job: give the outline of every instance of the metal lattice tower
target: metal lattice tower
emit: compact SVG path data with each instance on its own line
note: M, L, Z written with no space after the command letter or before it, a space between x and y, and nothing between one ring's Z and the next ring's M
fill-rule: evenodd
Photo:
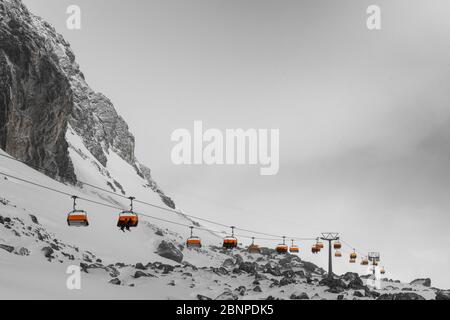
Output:
M321 239L325 241L328 241L329 254L328 271L328 278L332 278L333 277L332 268L332 242L335 241L339 240L339 233L335 232L326 232L322 233Z
M373 270L373 274L375 278L376 269L375 266L380 260L380 253L378 252L369 252L368 254L368 258L369 260L372 264Z

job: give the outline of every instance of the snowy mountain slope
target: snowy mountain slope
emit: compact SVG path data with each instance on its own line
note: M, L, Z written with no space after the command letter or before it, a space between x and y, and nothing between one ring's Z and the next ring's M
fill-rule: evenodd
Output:
M382 290L372 290L364 285L365 280L352 273L344 275L331 284L324 282L324 270L293 255L278 255L271 249L265 249L262 254L250 254L242 249L224 251L220 246L221 239L208 232L197 231L206 245L201 249L187 249L182 245L188 235L187 228L142 217L140 226L131 232L122 233L116 226L117 212L112 209L81 201L79 206L88 211L91 225L87 228L71 228L66 225L66 214L72 205L70 197L52 192L0 174L0 299L21 298L86 299L94 298L149 299L201 299L205 298L232 299L336 299L414 298L434 299L436 294L446 297L449 292L427 287L421 282L411 285L385 280ZM112 200L108 194L98 198L98 190L94 191L62 184L18 162L0 156L0 172L29 180L67 193L80 195L86 198L126 207L126 201L119 199ZM68 290L66 286L66 268L71 265L79 265L82 269L82 290ZM170 243L181 250L183 257L181 263L162 257L155 252L162 241ZM170 217L171 221L186 223L186 218L175 214ZM163 216L168 214L155 212L151 214ZM94 175L96 168L94 164L91 169ZM96 182L101 181L97 173Z
M147 220L150 228L137 228L130 233L118 232L116 225L119 211L78 200L78 207L88 211L90 223L89 228L68 228L66 221L66 216L72 205L72 200L67 196L62 196L13 179L2 180L1 197L5 198L24 210L24 212L35 212L41 222L45 224L50 232L62 233L66 236L68 241L77 243L82 249L91 250L94 243L96 251L103 256L120 257L126 260L153 256L153 233L158 229L168 229L185 237L189 233L189 228L158 221L155 226L156 221L150 221L142 217L141 221L144 226ZM24 165L5 158L0 158L0 168L2 172L24 178L71 194L78 195L97 201L104 202L124 208L128 208L128 200L119 198L103 193L97 190L82 189L62 184ZM136 205L134 210L179 223L187 224L191 222L178 214L169 214L164 211ZM142 184L143 180L136 182L137 187L133 194L140 195L151 195ZM84 175L91 178L91 182L99 182L101 178L95 175L95 167L90 172L87 165ZM209 233L204 232L203 237L214 237ZM127 170L132 171L124 164L122 170ZM140 198L149 201L156 199ZM136 183L133 180L126 183Z
M89 228L69 228L66 223L66 215L71 208L71 199L67 196L62 196L20 181L2 176L0 183L0 198L4 199L4 204L0 208L2 219L11 219L17 227L6 227L5 223L0 225L0 245L9 246L20 249L30 255L17 260L17 255L7 253L7 250L1 250L3 270L13 267L14 271L26 269L19 279L28 274L33 275L33 269L47 269L49 277L60 275L60 267L57 275L50 272L55 268L46 264L42 249L57 239L57 243L66 243L64 250L55 250L55 259L74 264L73 260L67 259L66 255L74 255L78 263L85 260L82 252L94 252L105 264L120 262L129 264L141 261L162 261L169 264L175 264L172 260L165 259L154 253L161 239L179 244L184 243L190 229L158 221L158 223L141 218L140 226L131 232L123 233L116 226L118 212L108 208L79 201L79 206L88 212L90 224ZM62 184L22 164L6 158L0 158L0 172L26 179L65 192L127 208L128 204L120 199L112 199L110 195L103 194L100 199L98 191L85 190ZM185 253L184 261L191 261L197 265L214 265L206 255L194 251ZM97 169L94 164L89 172L89 166L85 166L84 176L91 178L90 182L100 182L102 177L95 175ZM127 181L127 183L134 183L138 186L136 194L141 187L141 194L149 195L142 178L140 181ZM183 216L172 215L169 220L185 224L189 222ZM24 297L36 290L35 285L31 280L28 289L20 292ZM218 244L221 240L210 233L200 234L206 241L210 238ZM5 278L2 283L0 296L14 291L5 290L4 284L11 282ZM31 221L30 214L36 217L39 224L39 231L34 229L38 226ZM167 213L151 212L152 215L168 218ZM122 173L133 170L122 163ZM52 297L58 297L56 288L52 287ZM156 231L162 232L163 236L155 235ZM20 268L16 268L16 263L21 264ZM15 284L20 287L20 280ZM142 298L149 297L145 294ZM121 162L120 158L115 161Z

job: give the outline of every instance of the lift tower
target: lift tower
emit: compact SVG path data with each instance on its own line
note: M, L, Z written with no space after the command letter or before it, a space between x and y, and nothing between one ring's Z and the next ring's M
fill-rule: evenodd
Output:
M325 241L328 241L329 254L328 273L328 278L333 278L332 267L332 242L335 241L339 240L339 233L333 232L323 232L322 235L321 239Z
M369 260L372 264L372 269L374 278L375 278L376 270L376 265L377 267L379 260L380 262L380 253L378 252L369 252L368 254L368 258Z

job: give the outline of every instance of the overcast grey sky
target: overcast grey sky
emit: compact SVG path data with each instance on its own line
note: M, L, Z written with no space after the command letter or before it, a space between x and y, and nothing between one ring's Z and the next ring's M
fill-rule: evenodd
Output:
M345 239L362 250L380 250L390 277L406 280L421 276L431 276L436 286L449 287L450 201L450 4L449 0L341 1L232 0L228 1L198 0L159 1L137 0L24 0L30 9L53 24L71 44L88 82L93 89L104 93L111 99L136 136L136 153L140 160L152 168L154 176L165 191L186 211L223 221L276 233L310 236L322 231L340 231ZM275 176L260 176L258 167L242 166L175 166L170 162L171 132L179 127L192 130L193 120L202 120L208 128L280 128L280 173ZM72 31L65 28L66 9L69 4L78 4L82 11L82 30ZM366 27L366 8L372 4L380 5L382 12L382 31L369 31ZM345 259L336 266L338 273L348 270ZM312 259L325 266L324 256Z

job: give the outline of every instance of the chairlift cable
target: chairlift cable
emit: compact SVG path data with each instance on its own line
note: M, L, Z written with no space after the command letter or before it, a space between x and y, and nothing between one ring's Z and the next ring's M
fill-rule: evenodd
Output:
M67 192L38 183L3 172L0 171L1 175L38 187L66 196L68 196L74 199L74 210L75 208L75 203L76 199L117 210L124 210L123 208L83 197L74 195ZM96 186L79 181L81 183L123 198L130 199L131 203L130 207L133 209L133 201L161 209L167 211L203 221L223 227L230 228L230 226L207 219L183 213L183 212L170 209L143 201L137 200L133 197L127 197ZM247 229L231 226L233 235L235 229L253 234L265 235L274 238L255 237L239 234L235 235L243 238L254 239L258 240L275 241L284 237L282 236ZM135 213L151 219L186 227L191 227L190 224L181 223L157 217L144 213L137 212ZM203 227L199 227L195 226L196 229L220 234L226 232ZM362 253L344 240L340 239L343 243L357 252L362 256L367 255ZM315 240L318 238L292 237L288 237L292 239L305 241L308 240ZM28 165L27 163L5 155L0 154L0 156L24 163L24 164Z

